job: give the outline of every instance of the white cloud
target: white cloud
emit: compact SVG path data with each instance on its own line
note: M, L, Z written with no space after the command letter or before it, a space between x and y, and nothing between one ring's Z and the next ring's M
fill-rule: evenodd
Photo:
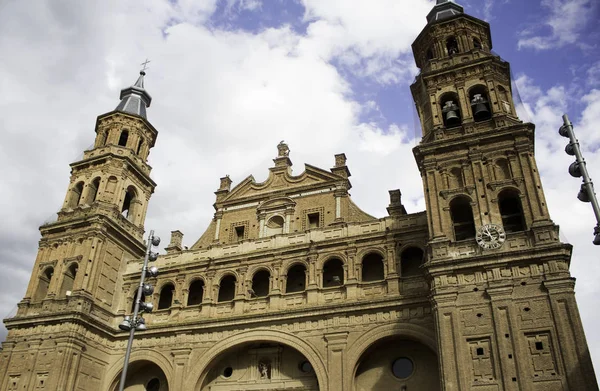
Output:
M542 0L540 4L547 9L549 13L544 21L540 24L528 28L520 32L521 37L518 42L518 48L529 48L537 50L541 50L556 49L568 44L577 44L584 48L584 43L579 42L581 32L588 22L595 22L594 15L597 15L598 3L594 0ZM544 29L551 29L550 34L544 33Z

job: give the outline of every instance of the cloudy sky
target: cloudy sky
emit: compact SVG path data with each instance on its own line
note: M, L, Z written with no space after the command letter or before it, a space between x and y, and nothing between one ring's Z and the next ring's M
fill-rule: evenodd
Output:
M354 202L375 216L385 216L389 189L400 188L408 212L424 210L422 187L411 150L421 135L408 87L417 72L409 46L425 24L425 16L434 4L429 0L267 0L26 1L2 0L0 4L0 172L0 317L12 315L25 292L39 240L38 226L52 218L62 204L69 179L69 167L93 141L96 116L116 108L120 89L134 83L142 60L151 59L145 85L154 99L147 116L160 133L149 160L158 186L151 200L146 226L167 240L172 229L184 232L184 244L190 246L203 232L212 216L214 196L219 177L229 174L235 183L252 173L258 181L265 180L280 139L288 142L296 175L302 171L304 161L327 169L334 165L333 155L345 151L352 176ZM536 154L552 218L561 228L561 238L575 245L571 271L577 279L577 297L596 367L600 370L600 334L592 332L600 327L596 298L600 291L600 248L591 244L594 219L590 205L575 200L580 182L565 172L572 159L563 152L566 140L556 135L564 111L572 118L592 175L600 172L600 109L599 2L595 0L462 0L467 13L491 22L494 50L510 63L522 105L521 118L537 124ZM2 326L0 340L7 333Z

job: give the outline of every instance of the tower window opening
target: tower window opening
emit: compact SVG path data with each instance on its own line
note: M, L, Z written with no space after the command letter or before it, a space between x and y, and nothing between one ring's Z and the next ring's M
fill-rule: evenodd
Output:
M402 251L400 259L400 267L401 277L408 277L421 275L423 272L422 266L424 262L424 253L422 249L418 247L409 247Z
M426 61L432 60L434 57L433 51L432 48L428 48L426 52Z
M173 284L169 283L170 284L167 284L161 289L158 304L158 309L167 309L171 307L172 305L173 298L174 288Z
M442 96L440 101L443 121L445 127L450 128L455 127L461 125L462 121L461 116L458 97L455 93L447 93Z
M238 226L234 228L235 231L235 235L236 239L238 242L243 240L244 239L245 231L245 226Z
M198 305L202 304L204 291L204 281L200 280L196 280L190 284L188 292L187 306L191 306Z
M126 191L121 212L123 216L127 218L128 220L133 221L135 214L135 204L137 200L137 192L133 186L129 186Z
M236 278L231 275L227 275L221 279L219 286L218 298L218 302L224 302L233 300L235 296L235 292Z
M84 184L83 182L79 182L72 188L70 198L68 204L69 207L73 208L78 206L81 200Z
M126 130L122 130L122 132L121 132L118 144L120 146L126 147L127 145L129 134L130 133Z
M319 228L320 222L320 214L318 213L311 213L307 215L309 229L312 229Z
M459 51L458 43L456 39L457 38L451 37L446 40L446 46L448 54L449 55L453 55L458 53Z
M135 310L136 299L137 295L137 291L135 291L134 294L132 301L131 312L133 314ZM146 302L146 298L144 294L142 293L140 300L140 302Z
M144 143L143 139L140 138L139 142L138 143L137 152L136 150L137 155L140 155Z
M361 268L362 272L362 281L366 282L375 281L379 281L384 279L384 260L382 256L376 253L371 253L362 258L362 264Z
M68 268L64 274L60 294L61 297L70 295L70 292L72 292L74 284L78 269L78 265L76 263L72 263Z
M450 212L456 241L464 240L474 238L475 234L475 228L472 209L468 198L464 197L458 197L450 202Z
M488 96L486 88L483 86L476 86L469 91L470 103L473 115L475 122L478 122L490 119L491 118L491 114Z
M323 275L322 284L323 288L340 286L344 284L344 277L343 262L339 259L335 258L327 261L323 266Z
M270 273L266 270L260 270L254 274L252 281L252 291L256 297L266 297L269 293Z
M480 40L477 38L473 38L473 45L474 49L479 50L483 49L482 48L482 45Z
M88 193L86 203L90 204L96 201L100 184L100 177L96 177L88 186Z
M525 230L524 218L520 198L517 192L509 189L510 190L505 190L500 193L498 199L498 203L503 225L505 232L517 232Z
M306 268L303 264L298 264L293 266L288 270L287 274L286 289L286 293L301 292L305 290L306 284Z
M48 289L54 273L54 269L52 267L48 267L41 273L38 280L38 284L34 298L35 301L39 301L44 299L48 293Z

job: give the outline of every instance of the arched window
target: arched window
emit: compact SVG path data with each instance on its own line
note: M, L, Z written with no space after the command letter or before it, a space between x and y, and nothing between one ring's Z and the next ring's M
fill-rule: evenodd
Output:
M266 224L268 232L268 236L277 235L277 234L281 234L283 233L284 223L285 223L283 217L278 215L274 215L276 216L271 217Z
M204 280L196 280L190 284L188 292L187 306L199 305L202 304L203 299L204 287Z
M400 265L401 277L407 277L421 275L423 271L421 267L424 262L424 253L422 249L417 247L409 247L404 249L401 255Z
M458 96L456 93L451 92L449 93L443 94L440 100L440 105L442 113L442 117L445 128L451 128L457 126L459 126L462 122L459 103Z
M136 150L137 155L140 155L141 152L144 144L144 142L142 138L141 137L138 143L137 152Z
M511 174L509 164L507 160L505 159L499 159L497 160L496 160L494 168L496 180L500 180L509 179L511 178Z
M46 297L50 283L54 273L54 269L51 267L47 267L40 275L38 279L38 285L33 300L38 301L42 300Z
M137 191L133 186L129 186L126 191L121 212L123 216L127 218L128 220L133 221L135 214L135 203L137 196Z
M362 281L366 282L384 280L384 261L382 256L376 253L368 253L362 260Z
M481 41L477 38L473 38L473 48L477 50L481 50L482 48Z
M131 312L133 315L135 308L137 292L137 289L134 293L132 301ZM146 298L143 292L140 300L141 302L145 302L146 300Z
M428 48L426 52L426 61L432 60L434 57L433 51L432 48Z
M84 182L78 182L71 190L69 199L68 206L72 208L78 206L81 199L82 194L84 185Z
M471 108L475 122L487 120L491 118L491 114L488 95L487 90L483 85L479 85L474 87L469 90L469 95Z
M448 179L449 185L449 189L454 189L464 187L461 168L457 167L453 167L449 172Z
M464 240L472 238L475 236L475 228L472 210L469 199L465 197L457 197L450 202L450 212L454 228L455 240Z
M286 293L301 292L305 290L306 282L306 267L302 264L296 264L289 269L287 273L286 289Z
M74 284L78 269L78 263L72 263L68 268L64 274L60 293L60 297L70 295L70 292L72 292Z
M446 40L446 46L448 55L453 55L458 53L459 51L458 43L456 39L453 37L451 37Z
M233 300L235 296L235 292L236 278L232 275L227 275L221 279L219 286L218 302L224 302Z
M269 293L270 273L266 270L260 270L254 274L252 281L252 290L255 297L266 297Z
M324 288L329 287L333 287L340 286L344 284L344 276L343 263L340 259L334 258L327 261L323 266L323 274L322 285Z
M169 283L168 283L161 289L158 304L158 309L166 309L171 307L173 299L174 288L173 284Z
M516 232L525 230L525 223L523 214L521 201L519 195L515 190L509 189L501 191L498 197L498 203L503 225L505 232Z
M118 144L120 146L126 147L127 145L129 134L130 133L126 130L122 130L122 132L121 132Z

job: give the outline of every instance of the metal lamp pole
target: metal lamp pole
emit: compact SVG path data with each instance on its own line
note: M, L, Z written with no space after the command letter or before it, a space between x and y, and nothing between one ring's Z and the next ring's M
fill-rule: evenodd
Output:
M136 296L134 310L131 319L126 318L119 326L119 328L125 330L129 329L130 334L129 337L119 387L119 391L124 391L127 372L134 336L136 329L142 331L146 329L144 321L141 316L138 318L142 296L142 294L148 291L152 292L153 288L149 285L144 283L147 272L152 276L156 276L158 272L157 268L153 267L152 270L148 270L148 262L156 260L157 254L152 252L152 246L158 246L160 242L160 238L154 236L154 231L151 229L148 239L147 246L142 269L141 277ZM152 310L152 303L144 303L142 310L149 312Z

